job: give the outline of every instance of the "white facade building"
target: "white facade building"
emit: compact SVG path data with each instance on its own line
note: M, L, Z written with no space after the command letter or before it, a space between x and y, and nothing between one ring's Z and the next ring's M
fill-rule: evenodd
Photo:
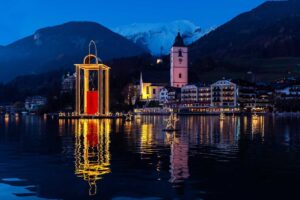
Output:
M68 93L72 92L75 88L76 73L72 74L74 75L67 74L66 77L63 77L61 85L61 93Z
M277 98L284 99L300 99L300 85L292 85L294 86L290 86L279 90L276 90L276 94Z
M193 103L198 101L198 87L195 85L186 85L181 88L181 103Z
M37 111L46 105L47 105L47 98L40 96L32 96L34 97L30 97L26 98L25 103L25 109L30 112L35 112Z
M211 85L211 106L214 107L237 107L237 85L227 80L221 80Z
M159 100L160 104L163 104L168 103L168 89L166 88L162 88L160 91L159 96Z

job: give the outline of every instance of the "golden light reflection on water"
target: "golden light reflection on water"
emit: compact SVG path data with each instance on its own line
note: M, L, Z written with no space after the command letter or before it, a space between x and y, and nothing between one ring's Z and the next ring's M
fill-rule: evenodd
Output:
M97 186L96 182L102 179L104 175L111 173L110 164L111 157L109 149L110 147L110 136L111 126L109 120L78 120L75 124L75 173L78 177L82 178L87 181L90 187L89 194L94 196L97 192Z
M118 119L114 121L104 120L75 120L71 122L75 127L75 174L79 177L88 182L90 186L90 195L94 195L98 192L96 182L101 179L107 174L111 173L110 164L111 159L109 147L110 147L110 142L111 122L113 125L113 131L117 133L123 133L131 146L137 145L136 151L141 155L140 159L154 167L158 174L158 181L162 178L160 174L164 164L163 158L166 153L160 150L168 150L170 165L169 169L170 177L169 181L174 187L178 186L190 177L189 162L189 156L197 153L199 147L208 146L214 147L213 150L208 150L207 156L215 157L220 156L220 160L233 159L239 147L238 145L241 135L258 134L264 134L264 128L265 118L262 116L255 120L251 120L251 117L232 117L228 116L220 122L219 117L211 116L185 117L181 117L179 123L180 131L176 132L163 132L164 125L163 122L164 117L158 116L143 116L141 119L128 122ZM60 121L59 125L61 133L68 131L64 129L64 121Z
M252 117L252 125L251 130L252 136L256 134L261 134L263 139L265 132L265 118L262 116L258 116L258 118L257 119L253 119Z
M223 120L219 120L219 117L211 116L200 116L196 117L190 117L182 118L180 122L182 127L186 127L181 130L181 132L187 132L189 139L189 143L192 145L201 145L222 144L227 144L231 145L236 144L239 138L241 132L240 127L241 122L239 117L232 117L228 116Z
M141 139L140 137L141 146L140 144L142 152L146 152L148 148L149 149L150 149L153 143L153 124L142 124L141 127Z

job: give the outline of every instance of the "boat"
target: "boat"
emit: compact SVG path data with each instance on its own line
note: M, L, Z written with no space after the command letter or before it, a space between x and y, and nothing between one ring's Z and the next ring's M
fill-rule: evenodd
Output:
M257 116L256 111L252 116L252 120L258 120L258 114Z
M222 111L220 114L220 119L221 121L225 120L225 115Z
M180 120L177 118L177 114L173 112L171 112L170 117L169 115L168 119L165 120L167 123L165 130L164 128L163 131L168 132L172 131L172 132L180 130L176 127L178 121Z
M136 114L135 117L135 119L141 119L141 114Z

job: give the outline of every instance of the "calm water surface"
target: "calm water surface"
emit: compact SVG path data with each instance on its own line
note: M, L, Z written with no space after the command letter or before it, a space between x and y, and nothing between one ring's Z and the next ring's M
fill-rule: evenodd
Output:
M18 119L0 120L0 199L25 199L117 199L249 199L300 199L300 118L294 117L261 117L257 120L245 117L228 117L223 121L214 116L180 117L180 131L174 133L162 131L165 117L157 116L143 117L132 122L125 122L121 120L47 120L37 117L29 116Z

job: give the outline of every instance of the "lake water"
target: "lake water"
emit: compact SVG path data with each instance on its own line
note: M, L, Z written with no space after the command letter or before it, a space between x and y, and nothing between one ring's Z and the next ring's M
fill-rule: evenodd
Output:
M220 121L218 116L180 117L180 132L163 132L165 116L144 116L140 119L129 122L118 120L57 120L45 119L34 116L29 116L18 119L0 120L0 199L26 199L116 199L218 199L299 199L300 183L300 118L294 117L261 117L254 121L251 117L226 117L225 121Z

